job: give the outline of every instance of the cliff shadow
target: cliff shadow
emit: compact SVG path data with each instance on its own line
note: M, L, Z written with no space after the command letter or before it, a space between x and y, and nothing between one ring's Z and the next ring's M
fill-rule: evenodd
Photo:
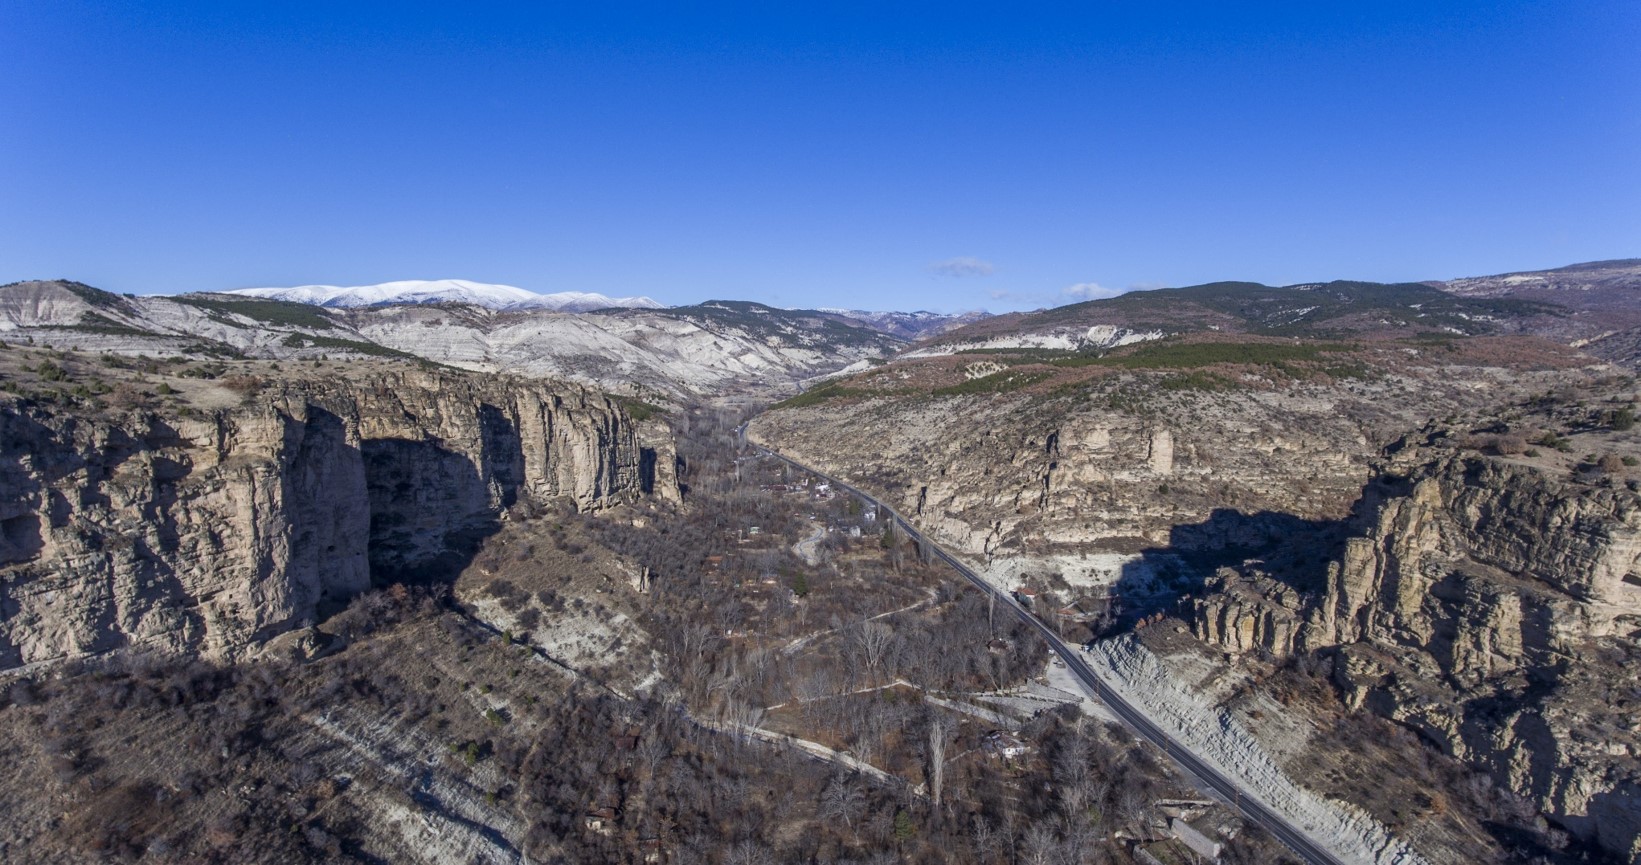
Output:
M27 512L8 517L0 518L0 565L4 565L31 561L45 548L41 521L37 513Z
M65 446L54 431L10 406L0 407L0 466L0 566L32 561L43 550L46 521L41 519L46 493L33 466L45 464L44 454Z
M641 447L639 453L639 480L642 493L646 495L653 494L656 482L658 453L655 448Z
M478 413L482 443L480 470L495 492L500 508L505 509L515 505L524 480L524 459L522 441L512 418L496 406L481 403Z
M1217 508L1202 522L1173 526L1166 546L1145 549L1123 566L1113 590L1112 607L1098 636L1108 636L1132 630L1137 623L1158 613L1174 613L1184 599L1205 594L1210 578L1221 568L1269 577L1308 595L1326 588L1328 564L1341 556L1350 520L1310 520L1286 513L1266 511L1248 513L1228 508Z
M397 582L415 584L452 583L471 562L485 539L500 530L500 511L516 501L522 481L522 455L512 423L499 412L481 415L481 430L487 441L479 463L432 440L370 439L361 443L370 511L368 556L372 583L379 586Z

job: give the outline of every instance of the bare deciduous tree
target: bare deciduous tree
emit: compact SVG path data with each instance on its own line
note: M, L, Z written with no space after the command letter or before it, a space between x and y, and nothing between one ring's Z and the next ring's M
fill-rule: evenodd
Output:
M971 825L971 842L979 861L983 863L992 860L996 855L1000 847L1000 839L994 826L981 815L977 814L973 818Z
M840 819L853 832L855 828L855 821L859 818L866 802L861 792L841 776L835 776L822 793L821 806L822 816L831 819Z
M1056 858L1058 844L1053 831L1047 823L1039 822L1031 826L1025 834L1021 852L1021 861L1034 865L1050 865Z
M931 717L928 734L929 786L933 805L937 808L941 805L945 770L945 754L950 728L949 720L943 715L937 714Z
M880 622L866 621L854 635L863 654L868 668L875 670L881 665L885 654L893 643L894 633L890 627Z

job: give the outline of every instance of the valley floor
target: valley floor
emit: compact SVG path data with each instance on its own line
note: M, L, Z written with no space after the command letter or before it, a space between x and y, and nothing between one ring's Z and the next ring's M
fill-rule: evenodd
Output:
M275 639L260 659L224 666L132 651L10 672L0 690L0 752L12 770L0 783L0 859L36 862L826 862L1185 861L1190 854L1169 820L1187 821L1226 848L1225 862L1279 862L1282 849L1220 806L1198 802L1162 760L1048 680L1054 671L1042 646L1019 623L991 617L982 597L888 536L857 500L818 491L810 479L735 449L731 421L702 415L685 441L687 506L653 502L590 515L516 508L480 546L452 585L392 586L365 594L315 629Z

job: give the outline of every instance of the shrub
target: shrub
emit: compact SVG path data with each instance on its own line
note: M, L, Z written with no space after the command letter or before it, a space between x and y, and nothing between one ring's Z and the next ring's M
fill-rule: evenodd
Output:
M234 391L248 396L260 390L263 384L263 380L255 376L245 375L236 375L221 379L222 385Z
M1617 456L1612 454L1608 454L1601 457L1597 464L1598 468L1607 473L1615 473L1620 472L1625 468L1627 464L1624 460Z
M872 395L869 391L852 388L847 388L835 383L831 383L815 387L775 404L771 409L798 408L816 405L831 399L851 398Z
M1510 434L1498 437L1494 445L1496 451L1502 455L1520 455L1527 451L1527 443L1524 436L1517 434Z
M229 299L218 297L204 297L196 295L173 297L174 301L215 313L212 317L230 324L235 323L225 319L226 315L233 314L270 324L318 329L332 329L336 326L326 312L306 304L265 299Z
M428 367L435 368L442 365L430 362L409 353L372 343L313 334L290 333L281 343L286 347L299 349L306 348L328 349L376 357L392 358L426 363Z
M1350 352L1357 347L1346 343L1328 342L1295 344L1256 342L1221 342L1187 343L1163 342L1148 344L1121 353L1099 356L1084 356L1051 360L1052 365L1074 367L1095 365L1134 369L1154 369L1158 368L1191 369L1221 364L1236 365L1274 365L1326 361L1323 355Z
M653 417L663 415L667 412L661 407L639 399L630 397L618 397L617 401L627 412L630 418L636 423L641 423Z
M1571 452L1572 448L1572 444L1570 440L1560 436L1553 431L1547 431L1534 442L1534 443L1563 452Z
M1636 420L1634 410L1630 407L1626 406L1612 413L1609 418L1610 427L1617 431L1625 431L1634 427Z
M1041 371L1016 372L1005 370L949 386L933 389L935 395L957 395L1003 393L1024 388L1047 379L1052 373Z

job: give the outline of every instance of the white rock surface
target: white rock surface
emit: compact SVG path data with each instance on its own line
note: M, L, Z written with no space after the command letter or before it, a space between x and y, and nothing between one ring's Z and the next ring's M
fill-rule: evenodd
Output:
M1322 797L1298 785L1282 771L1277 762L1229 712L1211 705L1170 675L1169 670L1132 635L1098 643L1083 657L1106 682L1202 759L1255 793L1261 802L1281 814L1348 862L1381 865L1423 865L1427 861L1357 806Z

